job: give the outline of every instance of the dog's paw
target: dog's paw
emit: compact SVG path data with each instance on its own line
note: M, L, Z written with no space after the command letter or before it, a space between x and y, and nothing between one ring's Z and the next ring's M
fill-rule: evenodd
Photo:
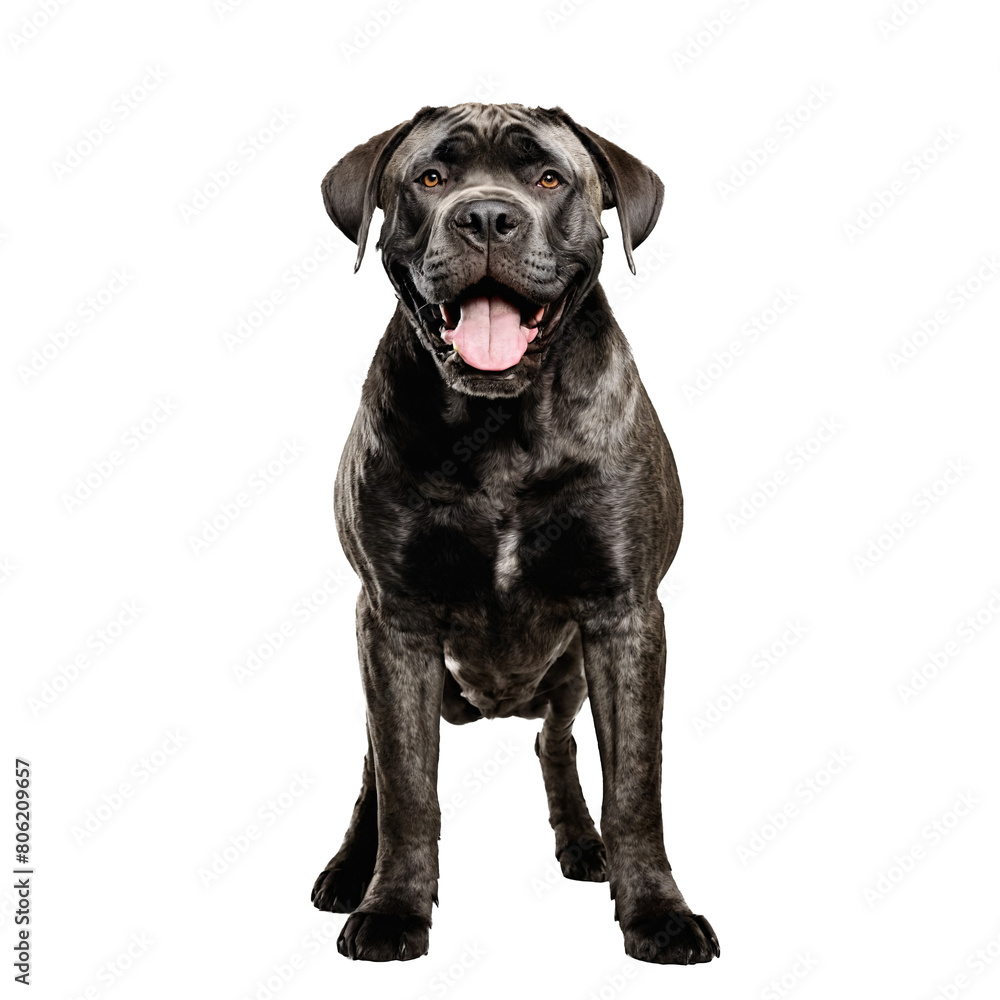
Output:
M601 840L591 838L567 845L557 855L563 875L569 879L594 882L607 882L607 864L605 847Z
M660 917L640 919L623 929L626 954L638 960L661 964L679 964L684 965L708 962L721 954L718 940L710 924L703 916L666 910Z
M337 942L338 951L343 955L354 960L379 961L404 961L416 958L428 953L430 921L415 915L405 915L356 912L351 915L346 922Z
M334 859L329 866L320 873L314 884L311 897L314 905L317 909L339 913L351 913L360 906L373 872L372 868L347 861Z

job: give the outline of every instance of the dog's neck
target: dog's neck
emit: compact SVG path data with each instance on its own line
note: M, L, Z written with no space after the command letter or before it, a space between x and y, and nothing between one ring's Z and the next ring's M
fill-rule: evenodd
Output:
M408 451L411 442L482 427L496 411L504 415L525 446L544 446L587 462L591 456L614 454L632 427L639 399L644 394L628 344L613 317L603 289L596 283L546 348L540 370L526 391L517 397L489 398L464 394L447 385L431 355L401 307L397 309L379 345L364 390L362 408L373 438Z

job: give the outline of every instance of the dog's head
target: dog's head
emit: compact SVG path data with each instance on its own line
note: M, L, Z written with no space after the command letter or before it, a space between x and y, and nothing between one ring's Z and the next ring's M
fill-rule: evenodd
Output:
M545 351L597 280L605 236L600 212L617 207L628 265L634 270L632 252L651 232L660 211L664 187L657 176L629 153L573 121L562 109L529 109L519 105L464 104L451 108L424 108L411 119L355 148L330 170L321 184L325 205L332 220L359 247L355 269L360 266L374 209L382 208L385 219L378 243L387 273L424 346L431 351L446 382L458 391L481 396L514 396L522 393L544 363Z

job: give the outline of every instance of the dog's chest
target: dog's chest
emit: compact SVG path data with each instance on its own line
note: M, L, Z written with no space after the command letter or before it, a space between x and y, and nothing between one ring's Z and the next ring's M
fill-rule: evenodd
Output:
M539 497L526 489L504 503L483 495L466 496L453 503L428 504L420 517L411 520L406 541L401 550L399 568L406 590L454 607L489 604L492 600L507 603L519 596L542 601L595 596L618 590L624 583L624 546L611 525L602 530L591 516L581 514L581 504L569 496L559 498Z
M523 614L525 607L551 607L574 599L606 597L630 586L631 561L627 554L633 539L624 519L620 482L589 463L573 458L562 440L535 427L531 435L518 428L517 410L505 403L478 410L470 402L452 422L419 424L420 431L394 437L393 457L358 470L353 518L346 522L347 531L359 531L358 544L383 589L423 602L445 605L448 609Z

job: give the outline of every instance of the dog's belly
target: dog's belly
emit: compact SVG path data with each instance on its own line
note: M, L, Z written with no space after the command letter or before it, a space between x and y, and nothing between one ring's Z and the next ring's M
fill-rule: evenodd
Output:
M366 558L357 560L362 572L370 569L384 598L404 609L413 626L441 634L445 663L464 699L489 718L523 713L546 701L544 694L564 668L579 671L579 656L567 655L554 673L549 673L588 616L634 591L638 584L635 559L630 555L635 533L622 513L618 487L582 473L531 481L510 476L511 482L473 492L460 482L430 483L417 495L410 510L399 509L390 483L369 475L358 505L358 520L341 525ZM420 459L432 466L438 455ZM467 719L456 705L456 718Z
M532 715L532 705L544 706L546 690L561 680L562 665L557 662L572 642L578 630L575 622L550 620L539 614L527 616L522 614L515 617L503 615L475 616L475 620L460 615L444 641L444 663L456 681L463 697L487 718L506 717L516 714Z
M630 586L628 565L620 535L610 525L601 530L589 519L565 512L569 502L556 505L522 505L514 515L503 516L498 510L459 504L426 509L408 523L405 541L395 553L395 584L413 606L435 606L445 621L444 661L466 700L489 718L532 712L532 705L556 679L548 673L574 637L580 604L607 599Z

